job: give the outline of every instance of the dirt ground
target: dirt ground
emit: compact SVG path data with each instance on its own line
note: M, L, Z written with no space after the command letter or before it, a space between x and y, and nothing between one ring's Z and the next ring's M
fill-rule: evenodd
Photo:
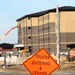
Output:
M66 61L64 62L60 65L60 69L57 70L59 71L75 71L75 62L70 62Z
M0 66L0 72L4 72L8 71L9 72L16 72L23 73L27 72L28 73L27 69L22 65L15 65L11 66L7 66L7 68L2 68L4 67ZM61 71L75 71L75 62L64 62L66 63L63 62L60 66L60 68L56 70L56 72Z
M8 66L5 68L4 69L1 65L0 69L0 72L12 72L23 73L28 72L24 66L22 65L13 65L9 66Z

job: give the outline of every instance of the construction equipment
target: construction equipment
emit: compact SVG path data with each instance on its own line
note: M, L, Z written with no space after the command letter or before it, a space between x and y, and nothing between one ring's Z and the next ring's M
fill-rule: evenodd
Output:
M19 53L28 52L30 50L27 49L25 50L20 50Z
M20 28L20 25L16 26L13 27L4 34L0 39L1 41L4 37L5 39L5 36L9 34L12 30L16 28ZM19 53L21 53L29 51L28 49L24 50L20 50ZM19 47L23 45L15 45L15 47Z
M1 41L4 37L5 38L6 35L10 33L8 32L10 32L14 29L16 28L20 28L20 25L16 26L13 27L4 34L0 39Z

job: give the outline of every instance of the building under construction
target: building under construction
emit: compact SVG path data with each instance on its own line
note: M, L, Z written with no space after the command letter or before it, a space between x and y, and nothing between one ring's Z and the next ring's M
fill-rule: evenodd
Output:
M27 49L28 49L35 53L37 51L42 48L44 48L49 51L52 55L52 53L56 54L57 52L57 34L56 29L57 31L56 22L57 19L56 14L56 8L52 8L54 9L51 9L39 12L26 15L18 19L17 20L17 25L19 25L22 27L18 29L18 42L19 44L23 44L26 50ZM61 53L63 50L64 52L68 50L67 49L66 44L75 43L75 7L69 6L62 6L64 7L60 7L58 8L59 12L59 44Z

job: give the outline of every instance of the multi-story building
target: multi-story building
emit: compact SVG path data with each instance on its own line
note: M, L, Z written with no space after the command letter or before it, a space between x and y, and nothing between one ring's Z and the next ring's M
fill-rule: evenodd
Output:
M35 13L26 15L18 19L17 20L17 25L20 25L21 27L22 28L18 29L18 42L19 44L23 44L25 48L26 49L30 49L34 52L38 51L39 49L44 48L50 52L51 53L55 53L56 55L57 51L57 42L56 44L57 39L56 34L57 36L56 29L56 8L52 8L54 9L51 9ZM59 31L60 41L59 47L60 45L60 51L67 51L67 49L66 44L75 43L75 7L67 6L62 6L64 7L59 7L59 13L60 17L59 18L60 22L59 29L60 27Z

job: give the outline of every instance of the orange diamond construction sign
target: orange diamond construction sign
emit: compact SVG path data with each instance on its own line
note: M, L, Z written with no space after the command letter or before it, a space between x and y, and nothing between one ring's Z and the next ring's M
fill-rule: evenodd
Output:
M48 50L46 50L43 48L41 49L31 57L25 61L24 60L23 64L27 69L30 73L32 75L51 75L52 71L53 73L58 67L59 69L59 65L57 63L47 51Z

